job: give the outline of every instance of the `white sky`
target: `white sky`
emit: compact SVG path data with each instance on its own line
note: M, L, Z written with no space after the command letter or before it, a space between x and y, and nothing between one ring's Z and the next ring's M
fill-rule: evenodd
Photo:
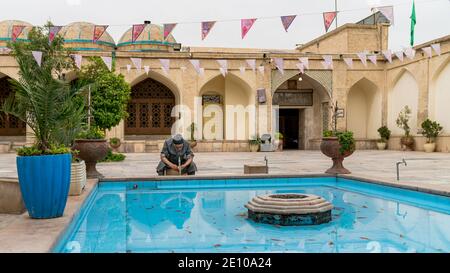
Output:
M201 41L200 23L179 24L172 33L177 41L186 46L241 47L292 49L298 44L307 42L325 33L321 12L334 10L334 0L186 0L167 0L163 1L147 0L1 0L0 11L0 20L16 19L26 21L35 25L43 25L49 18L56 25L62 25L77 21L82 21L110 25L108 31L117 43L123 33L133 24L143 23L146 19L158 24L177 22L197 22L211 20L230 20L225 22L217 22L205 41ZM397 50L409 45L409 31L412 0L338 0L338 10L343 10L338 16L339 25L360 20L371 14L370 6L394 5L395 25L390 27L390 49ZM416 45L421 43L450 34L450 24L448 20L450 13L450 0L416 0L417 23L416 28ZM288 33L285 32L279 18L261 19L256 22L243 41L241 38L239 18L267 17L300 14L293 22Z

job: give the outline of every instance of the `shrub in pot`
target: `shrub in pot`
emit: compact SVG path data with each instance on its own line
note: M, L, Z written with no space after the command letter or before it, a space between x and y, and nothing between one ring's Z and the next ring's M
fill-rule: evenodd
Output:
M377 142L377 147L379 150L383 150L386 149L387 143L390 137L391 133L391 131L386 127L388 126L383 126L378 129L379 136L380 134L380 138Z
M324 131L322 141L320 147L322 153L332 159L333 163L332 167L327 170L326 173L333 174L347 174L352 173L343 166L343 162L344 158L350 156L354 152L355 148L355 140L352 132L348 131L339 132L329 131Z
M411 151L414 149L414 139L410 134L410 130L411 130L408 123L410 119L411 113L411 109L406 105L403 109L399 114L397 119L396 120L397 127L398 127L403 130L404 130L404 135L405 136L401 137L400 142L402 150Z
M250 150L252 152L258 152L259 148L260 148L260 144L262 143L261 139L259 137L255 137L253 138L248 141Z
M278 132L276 132L275 135L275 143L276 151L282 151L283 149L283 139L284 137L282 133Z
M115 137L112 138L111 137L109 143L112 149L113 148L115 150L116 150L120 147L121 143L121 140L119 138Z
M421 123L422 131L422 135L426 137L426 143L424 144L424 148L425 152L434 152L436 147L435 138L442 132L443 128L440 124L435 121L430 121L432 120L428 119Z

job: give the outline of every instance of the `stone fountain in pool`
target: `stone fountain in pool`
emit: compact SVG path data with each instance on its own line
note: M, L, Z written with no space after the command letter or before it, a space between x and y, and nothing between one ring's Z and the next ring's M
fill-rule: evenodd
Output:
M315 225L329 222L332 218L331 212L333 208L333 205L322 197L310 194L283 193L285 194L273 194L256 196L244 206L248 209L248 218L253 220L256 222L286 226Z

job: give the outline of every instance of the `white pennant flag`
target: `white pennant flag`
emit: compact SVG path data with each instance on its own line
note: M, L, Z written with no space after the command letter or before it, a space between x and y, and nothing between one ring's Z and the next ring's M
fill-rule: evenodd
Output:
M148 75L149 71L150 71L150 67L148 66L144 66L144 70L147 75Z
M140 58L130 58L133 64L137 69L140 73L142 66L142 59Z
M398 51L394 53L401 62L403 62L404 58L403 51Z
M383 6L381 7L376 7L372 8L372 11L375 12L379 11L390 21L391 25L394 25L394 10L393 6Z
M130 73L131 69L131 64L128 64L126 65L127 73Z
M304 68L309 69L309 58L307 57L302 57L298 58L301 63L303 64Z
M346 64L348 67L348 68L352 69L353 67L353 59L351 58L345 58L343 59Z
M168 59L159 59L159 60L161 64L161 68L163 72L167 75L169 74L170 64L170 60Z
M73 54L69 55L74 59L75 64L78 69L81 69L82 57L82 55L78 54Z
M283 58L274 58L274 61L277 68L280 72L282 74L284 74L284 62Z
M386 50L382 52L384 56L389 63L392 63L392 54L391 50Z
M301 62L299 63L296 64L296 65L299 70L301 74L304 74L305 65Z
M220 70L222 74L226 74L224 76L225 78L225 76L228 72L228 65L227 60L217 60L217 61L219 64L221 69Z
M441 48L439 43L435 43L437 44L431 44L432 49L436 52L436 54L440 56L441 54Z
M416 54L415 50L409 47L410 48L404 48L404 54L411 60L413 60L415 56L415 52Z
M368 58L374 65L377 65L377 56L375 55L369 55Z
M32 51L32 54L39 67L41 66L42 58L42 54L44 54L40 51Z
M199 74L202 78L205 74L205 69L204 68L200 68L199 70Z
M223 76L224 77L226 77L227 71L225 68L221 67L219 69L221 73Z
M103 61L107 67L111 72L112 68L112 57L107 57L103 56L101 57Z
M427 47L422 48L422 49L427 57L430 58L432 57L432 50L431 46Z
M200 69L201 68L200 65L200 61L198 60L190 60L190 62L196 71L198 75L199 74L200 75L201 74Z
M264 66L260 66L259 65L258 70L263 76L265 72L265 67Z
M246 60L247 63L252 69L254 73L256 69L256 60L254 59L248 59L250 60Z
M365 67L366 65L367 67L367 54L364 52L359 52L361 53L357 53L357 55Z
M245 69L246 71L245 67L242 66L238 69L240 69L241 74L245 74Z
M323 65L325 69L333 69L333 63L332 56L330 55L325 55L323 56L324 62L322 62L322 66Z

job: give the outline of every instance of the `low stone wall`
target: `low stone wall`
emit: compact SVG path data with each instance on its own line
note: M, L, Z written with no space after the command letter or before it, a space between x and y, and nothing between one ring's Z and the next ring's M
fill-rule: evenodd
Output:
M0 213L15 214L22 214L26 209L22 197L18 181L17 179L4 178L0 178Z
M248 152L250 151L248 143L248 141L210 141L205 140L201 141L197 141L197 145L194 149L194 152Z
M443 152L450 153L450 136L439 136L436 140L436 152ZM401 136L391 136L388 143L388 149L391 150L401 150L401 147L400 142ZM424 145L426 141L426 138L422 136L415 136L414 138L415 142L414 147L414 151L424 151L423 143Z

